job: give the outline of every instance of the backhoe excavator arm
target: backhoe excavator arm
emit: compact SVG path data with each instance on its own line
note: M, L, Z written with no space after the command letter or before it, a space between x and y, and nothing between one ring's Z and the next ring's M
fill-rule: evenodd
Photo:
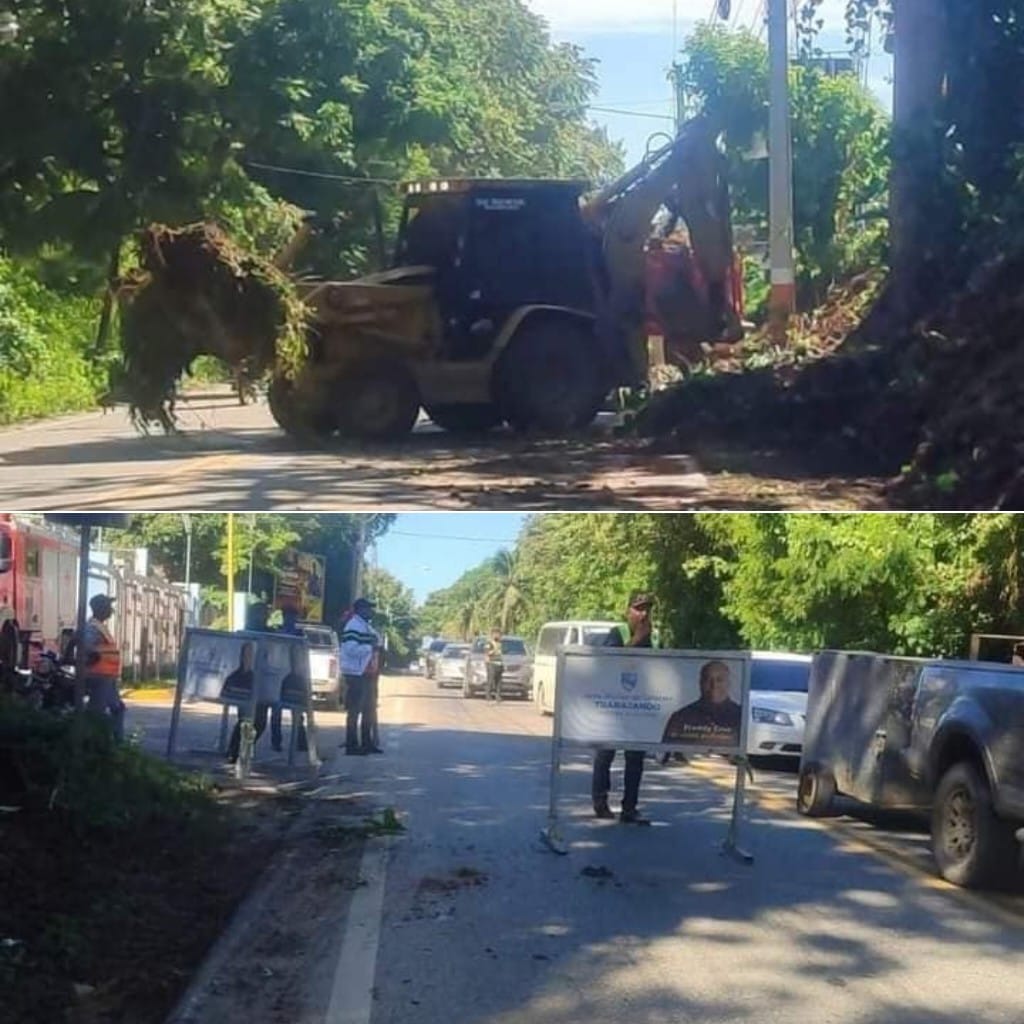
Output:
M654 153L589 199L583 206L583 218L599 240L608 290L599 322L606 346L613 359L629 355L634 379L646 372L646 347L643 327L645 310L646 246L656 214L663 205L686 222L694 258L706 284L712 309L708 321L715 325L710 336L700 339L711 342L736 335L739 324L731 298L730 283L735 261L729 195L724 160L707 120L699 117L685 124L677 138Z

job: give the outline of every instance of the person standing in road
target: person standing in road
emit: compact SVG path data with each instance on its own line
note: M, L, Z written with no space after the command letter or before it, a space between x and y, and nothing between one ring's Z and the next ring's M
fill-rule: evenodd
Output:
M608 647L628 647L649 648L653 647L651 613L653 601L648 592L634 591L629 600L626 623L611 630L602 645ZM643 750L625 750L624 788L620 818L621 823L645 825L650 823L638 813L639 790L643 772L645 754ZM596 751L593 764L592 797L595 816L602 819L610 819L615 816L609 805L609 795L611 787L611 768L616 753L614 749L601 749Z
M272 749L276 752L281 752L283 748L283 709L280 701L273 703L270 720ZM292 604L282 608L282 623L278 631L286 635L299 636L303 634L299 625L299 612ZM299 750L306 750L306 740L304 724L300 717ZM264 625L260 631L268 630L267 622L269 617L269 611L264 618Z
M352 615L345 624L340 642L340 663L345 682L345 702L347 714L345 751L348 756L379 752L373 741L371 716L368 711L372 688L371 683L374 657L379 638L369 623L375 607L372 601L361 597L354 602Z
M104 594L97 594L91 598L89 603L92 615L85 625L82 641L84 652L85 675L84 680L89 712L109 717L115 737L119 741L123 740L125 707L120 695L120 684L122 669L120 650L108 625L113 613L114 598Z
M486 670L486 687L485 696L488 701L492 700L496 703L501 703L501 686L504 667L503 662L502 637L500 629L494 628L485 646Z

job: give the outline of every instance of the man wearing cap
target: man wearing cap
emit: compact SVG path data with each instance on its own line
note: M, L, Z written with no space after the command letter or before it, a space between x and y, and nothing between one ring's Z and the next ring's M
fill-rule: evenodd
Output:
M602 646L649 648L653 647L651 615L653 600L649 593L635 590L630 596L626 623L610 631ZM643 772L645 755L643 750L626 750L625 754L624 788L620 820L624 824L649 824L637 811L639 790ZM615 757L615 749L599 749L595 754L593 766L592 793L594 812L598 818L610 819L615 816L609 805L609 794L611 787L611 766Z
M374 742L373 729L373 709L369 706L373 696L372 678L377 647L381 641L370 623L374 608L373 602L363 597L355 601L352 614L345 623L340 641L340 663L345 682L345 702L347 714L345 751L347 755L355 755L381 752Z
M93 615L86 623L82 639L85 669L84 683L90 712L110 717L116 739L123 740L125 707L120 695L119 688L122 670L120 650L107 624L113 613L114 598L104 594L97 594L91 598L89 604Z

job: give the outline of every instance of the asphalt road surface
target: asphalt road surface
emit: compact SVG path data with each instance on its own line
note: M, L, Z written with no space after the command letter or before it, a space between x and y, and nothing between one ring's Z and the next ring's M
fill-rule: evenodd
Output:
M383 757L337 757L327 766L343 789L398 812L407 830L401 837L368 842L343 937L309 957L310 978L321 978L319 1003L300 1020L328 1024L569 1024L779 1022L790 1024L1019 1024L1023 1021L1024 913L1019 898L966 896L934 878L926 858L917 860L921 830L891 822L879 829L893 851L861 841L873 827L848 816L816 823L792 813L793 775L759 773L740 836L756 859L749 866L720 854L731 802L729 771L709 762L666 769L648 762L641 803L655 824L647 829L596 821L589 814L589 762L575 757L565 771L564 806L568 856L556 856L538 841L548 806L550 724L527 703L484 704L414 677L395 677L382 684ZM212 751L216 741L217 709L187 707L181 735L185 748ZM161 749L170 708L132 704L129 722L146 730L146 742ZM340 741L340 714L319 714L324 749ZM257 768L271 755L258 747Z
M587 434L567 441L530 441L502 432L470 440L446 435L424 419L408 439L389 445L351 445L316 451L301 451L280 432L264 403L241 406L227 389L190 394L178 403L180 433L140 435L123 408L59 418L0 430L0 507L16 511L69 509L252 510L580 509L794 508L851 509L880 507L880 482L808 478L775 468L761 473L709 471L684 452L654 453L641 444L612 438L607 415Z

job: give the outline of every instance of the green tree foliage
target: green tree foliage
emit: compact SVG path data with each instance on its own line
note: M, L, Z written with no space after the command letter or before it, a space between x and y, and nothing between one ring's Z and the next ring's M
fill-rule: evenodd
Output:
M379 257L378 225L393 227L399 203L395 180L435 174L565 175L601 179L621 168L622 152L586 120L586 105L596 88L594 65L574 47L553 44L543 23L519 0L182 0L76 0L74 4L18 0L19 38L3 48L0 75L0 252L62 295L94 297L106 289L101 329L87 320L97 312L89 304L68 305L80 319L74 335L103 341L112 323L110 292L130 254L126 241L142 224L215 218L243 243L271 253L294 231L298 206L334 217L339 229L308 252L305 267L344 276L370 268ZM26 288L18 302L33 309L37 294ZM74 356L80 377L95 359ZM3 395L11 416L24 413L24 396L17 407ZM293 168L307 175L284 174L255 165ZM30 311L23 316L30 335L34 322Z
M364 589L376 603L375 626L386 637L388 666L405 665L411 660L418 647L418 620L415 607L415 599L411 589L400 582L395 576L383 569L372 567L365 572Z
M98 389L102 386L102 368L84 356L92 342L87 329L98 313L99 303L86 297L61 294L40 284L28 270L0 256L0 424L10 423L33 415L62 413L92 406Z
M806 651L834 647L919 655L965 656L972 631L1024 634L1024 518L1018 515L700 514L665 515L546 515L530 520L517 546L518 567L527 601L519 629L531 640L543 621L573 618L620 618L630 590L639 586L653 591L657 599L655 616L665 643L682 648L746 648ZM445 590L429 597L422 616L435 632L454 632L467 601L482 600L496 574L490 559Z
M236 588L245 589L251 556L254 570L254 590L272 596L273 578L283 552L293 548L324 556L326 564L324 617L328 623L336 622L344 606L352 601L353 555L361 529L367 545L385 532L394 521L394 514L282 514L235 514L234 576ZM147 546L153 565L175 582L185 579L186 527L182 515L145 513L136 515L129 530L107 532L106 543L116 547ZM192 534L191 579L214 592L222 592L227 568L227 515L220 513L198 513L188 516Z
M796 65L791 74L793 125L794 212L801 304L814 306L833 282L876 264L882 253L886 225L884 215L888 168L888 120L872 96L852 75L829 77L811 65ZM768 170L766 161L749 159L756 137L768 138L768 55L766 45L748 30L735 31L715 25L700 25L686 40L682 57L680 85L691 108L705 113L723 131L729 161L736 220L768 229Z

